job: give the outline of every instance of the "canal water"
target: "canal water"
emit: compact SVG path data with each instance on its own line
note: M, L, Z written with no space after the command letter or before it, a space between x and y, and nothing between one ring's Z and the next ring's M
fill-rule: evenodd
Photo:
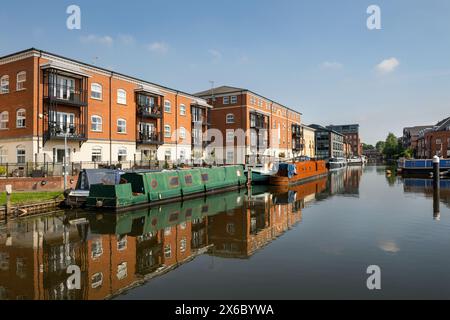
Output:
M434 196L431 181L420 179L402 179L395 176L387 176L385 167L348 168L326 177L289 190L271 190L261 186L253 188L252 192L234 192L117 215L71 211L14 221L0 227L0 299L281 299L311 299L450 298L450 185L444 180L440 194ZM381 268L381 290L371 291L367 289L367 268L373 264ZM74 265L79 272L79 289L68 288L67 282Z

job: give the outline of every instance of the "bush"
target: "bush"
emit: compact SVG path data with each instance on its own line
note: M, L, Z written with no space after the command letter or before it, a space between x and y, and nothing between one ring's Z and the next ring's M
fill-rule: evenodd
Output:
M0 167L0 176L6 176L7 173L6 168L7 167L1 166Z

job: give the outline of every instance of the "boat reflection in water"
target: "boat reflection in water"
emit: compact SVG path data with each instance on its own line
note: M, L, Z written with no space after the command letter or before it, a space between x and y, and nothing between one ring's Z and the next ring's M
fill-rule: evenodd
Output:
M331 182L327 177L287 190L269 190L256 186L249 195L242 191L218 195L117 215L69 212L61 215L40 217L13 221L0 230L0 299L30 299L41 300L74 299L96 300L112 298L195 259L199 255L206 254L235 259L247 259L286 232L302 220L302 211L308 202L332 195L327 189L333 188L333 194L340 192L356 195L360 177L346 179L345 175L333 177L344 182ZM81 290L68 290L67 279L71 276L67 272L69 266L77 265L81 271ZM341 190L336 190L335 183Z
M439 185L439 189L435 189L433 179L409 178L403 178L404 192L407 193L422 194L429 198L433 198L433 210L435 220L440 220L440 203L444 204L450 208L450 179L441 179Z

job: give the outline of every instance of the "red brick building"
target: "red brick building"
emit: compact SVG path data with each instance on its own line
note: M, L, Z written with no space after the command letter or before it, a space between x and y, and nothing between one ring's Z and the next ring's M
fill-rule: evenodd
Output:
M126 162L136 160L163 160L185 162L190 162L195 154L202 159L204 147L200 138L208 127L208 114L210 107L205 100L187 93L47 52L35 49L30 49L0 58L0 163L13 163L44 162L62 163L64 156L64 134L68 134L68 162ZM198 147L194 150L194 141Z
M206 100L213 108L211 112L211 127L221 132L224 142L215 144L216 151L222 154L227 163L242 163L246 161L255 162L270 157L290 158L302 154L304 146L302 142L301 113L247 89L225 86L197 93L196 95ZM241 128L246 136L240 141L233 133Z
M426 159L430 159L436 155L442 158L450 159L450 117L441 121L432 129L427 129L420 132L417 144L417 154L418 158Z

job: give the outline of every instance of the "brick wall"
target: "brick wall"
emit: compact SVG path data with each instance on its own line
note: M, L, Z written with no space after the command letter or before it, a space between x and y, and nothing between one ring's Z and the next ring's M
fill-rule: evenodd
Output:
M0 179L0 192L4 192L6 185L12 185L14 191L58 191L63 190L64 186L64 181L63 177L48 177L46 178L12 178ZM68 177L68 188L75 188L77 181L77 177Z

